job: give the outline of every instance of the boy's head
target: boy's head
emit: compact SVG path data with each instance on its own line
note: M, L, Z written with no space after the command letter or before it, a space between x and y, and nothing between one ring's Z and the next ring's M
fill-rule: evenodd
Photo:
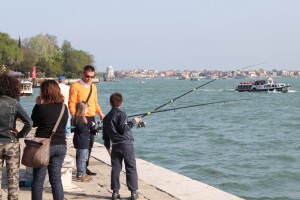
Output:
M117 92L118 93L113 93L110 97L110 103L112 107L121 107L121 106L123 102L123 98L121 94Z

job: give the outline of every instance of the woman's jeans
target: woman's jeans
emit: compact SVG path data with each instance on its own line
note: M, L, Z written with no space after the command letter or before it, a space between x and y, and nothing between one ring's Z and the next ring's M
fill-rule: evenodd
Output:
M43 188L43 186L46 174L46 169L48 169L49 179L51 185L53 197L54 200L63 200L64 198L64 194L61 177L61 172L62 164L66 155L67 150L67 146L65 145L51 145L50 148L50 159L48 167L34 168L33 169L33 180L31 192L32 198L32 200L42 200Z
M89 149L76 149L76 161L77 173L77 177L82 175L85 174L86 174L86 163L88 159L89 153Z

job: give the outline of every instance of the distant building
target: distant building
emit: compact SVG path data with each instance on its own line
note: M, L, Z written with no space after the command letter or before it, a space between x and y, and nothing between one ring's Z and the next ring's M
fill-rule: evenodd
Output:
M173 70L167 70L165 74L167 75L165 76L171 76L175 75L175 71Z
M106 74L107 72L106 79L105 77L104 81L111 82L118 82L119 80L119 79L115 77L114 70L112 66L108 66L107 69Z
M114 71L114 70L112 66L108 66L107 69L106 74L107 72L107 79L111 79L115 78Z
M256 71L249 71L248 74L249 77L257 77Z
M287 70L284 70L280 71L282 76L293 76L294 74L294 72L292 71Z

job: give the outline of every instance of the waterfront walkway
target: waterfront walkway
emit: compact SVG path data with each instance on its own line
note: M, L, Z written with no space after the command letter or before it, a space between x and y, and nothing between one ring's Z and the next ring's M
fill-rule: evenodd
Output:
M177 199L188 200L241 200L241 198L235 196L205 184L165 169L143 160L137 158L137 164L139 179L139 192L140 200L173 200ZM110 173L111 169L110 162L110 158L103 144L95 143L91 156L89 169L97 173L97 176L93 176L93 180L90 182L77 182L75 176L76 172L75 159L75 150L72 146L72 139L68 139L68 153L74 161L71 186L64 188L66 200L73 199L77 200L82 199L88 200L93 199L111 199L110 180ZM127 188L124 170L121 174L121 199L130 199L130 192ZM20 187L19 199L26 200L30 200L31 198L30 187ZM52 196L51 189L44 184L43 200L49 200L53 199ZM2 183L2 195L4 200L7 192L7 181L4 172ZM20 173L21 181L24 174L30 169L26 169L25 166L21 165ZM19 141L24 145L23 140Z

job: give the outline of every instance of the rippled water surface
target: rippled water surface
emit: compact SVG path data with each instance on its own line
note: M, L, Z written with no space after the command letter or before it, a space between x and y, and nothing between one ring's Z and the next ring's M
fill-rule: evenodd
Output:
M241 81L236 79L222 80L217 80L189 94L162 108L166 109L175 107L233 99L247 99L249 100L229 103L223 103L167 112L153 114L144 118L147 123L147 128L133 129L137 154L138 157L191 178L208 184L233 194L249 200L282 199L300 199L300 95L300 78L273 78L278 82L289 83L292 87L292 91L285 93L252 93L248 92L240 93L234 91L235 86ZM135 79L131 79L118 82L102 82L98 84L99 103L106 114L109 110L109 98L110 94L117 91L122 93L124 97L124 104L123 108L129 115L147 112L209 81L198 81L158 80L146 80L142 83ZM35 96L39 94L37 88L33 97L22 98L21 102L31 114ZM97 140L102 143L101 136Z

